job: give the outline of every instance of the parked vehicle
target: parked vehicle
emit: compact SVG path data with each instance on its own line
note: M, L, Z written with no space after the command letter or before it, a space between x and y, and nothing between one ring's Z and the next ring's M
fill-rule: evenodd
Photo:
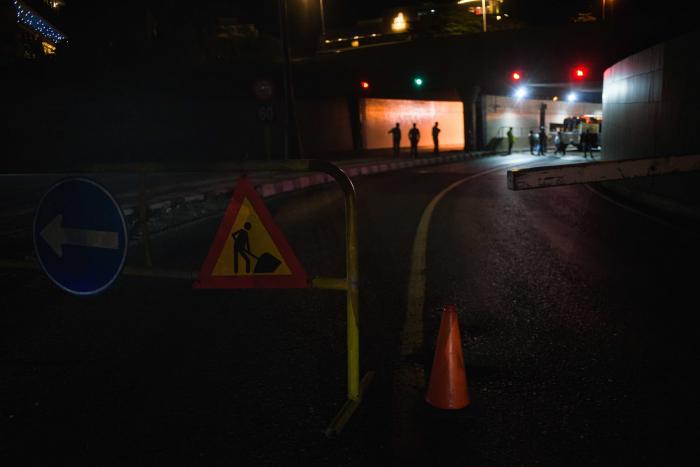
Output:
M590 132L592 141L591 142L592 149L596 152L600 150L602 124L602 120L601 116L587 115L566 118L563 123L550 123L550 133L555 133L561 130L561 138L566 147L573 144L580 152L583 148L580 136L588 130Z

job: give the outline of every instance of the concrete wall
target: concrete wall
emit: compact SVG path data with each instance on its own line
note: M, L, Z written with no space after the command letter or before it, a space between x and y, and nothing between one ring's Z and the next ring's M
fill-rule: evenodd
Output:
M529 148L527 137L530 130L538 131L540 124L540 105L546 103L545 126L549 134L549 123L563 123L565 118L573 115L602 114L602 104L530 99L518 99L506 96L484 95L482 101L486 125L485 129L486 143L495 138L504 138L509 127L513 127L513 132L516 138L514 148Z
M700 105L700 88L696 80L700 67L696 58L700 45L700 32L695 32L637 53L617 63L605 71L603 96L604 130L603 158L615 160L645 157L657 157L697 153L700 149L700 140L697 136L697 124L694 115Z
M269 125L259 120L258 110L262 103L255 99L248 78L242 83L231 82L232 69L205 69L201 68L165 70L155 67L140 74L130 69L90 73L81 69L74 70L35 63L22 63L0 89L0 102L7 117L0 132L0 151L6 159L16 158L40 168L48 161L65 164L220 160L263 159L267 157L267 133L271 157L280 158L283 152L282 103L280 98L271 102L275 118Z
M297 99L296 108L302 148L305 156L321 156L330 152L340 152L351 151L353 147L350 114L347 100L338 98L334 99Z

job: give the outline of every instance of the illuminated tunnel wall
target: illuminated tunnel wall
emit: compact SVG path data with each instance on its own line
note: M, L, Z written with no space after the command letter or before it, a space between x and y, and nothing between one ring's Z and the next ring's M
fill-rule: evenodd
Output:
M433 101L367 98L360 101L360 117L364 149L392 148L392 136L387 132L399 122L402 132L401 146L407 148L410 144L408 138L408 130L416 123L421 135L419 148L433 150L432 129L436 121L441 130L439 138L441 149L464 149L465 144L464 129L464 111L462 102L456 101Z

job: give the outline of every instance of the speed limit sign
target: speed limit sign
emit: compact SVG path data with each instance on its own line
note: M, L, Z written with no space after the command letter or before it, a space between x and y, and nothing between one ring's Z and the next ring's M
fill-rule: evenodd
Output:
M274 118L274 110L272 105L261 105L258 109L258 119L263 122L271 122Z

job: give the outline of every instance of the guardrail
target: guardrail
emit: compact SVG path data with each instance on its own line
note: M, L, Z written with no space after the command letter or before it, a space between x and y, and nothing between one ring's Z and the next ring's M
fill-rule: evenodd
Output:
M569 164L561 166L532 167L523 169L515 168L507 171L507 187L512 190L519 190L585 183L618 180L649 176L696 171L700 170L700 154L691 155L635 159L611 161L598 161L589 163Z

